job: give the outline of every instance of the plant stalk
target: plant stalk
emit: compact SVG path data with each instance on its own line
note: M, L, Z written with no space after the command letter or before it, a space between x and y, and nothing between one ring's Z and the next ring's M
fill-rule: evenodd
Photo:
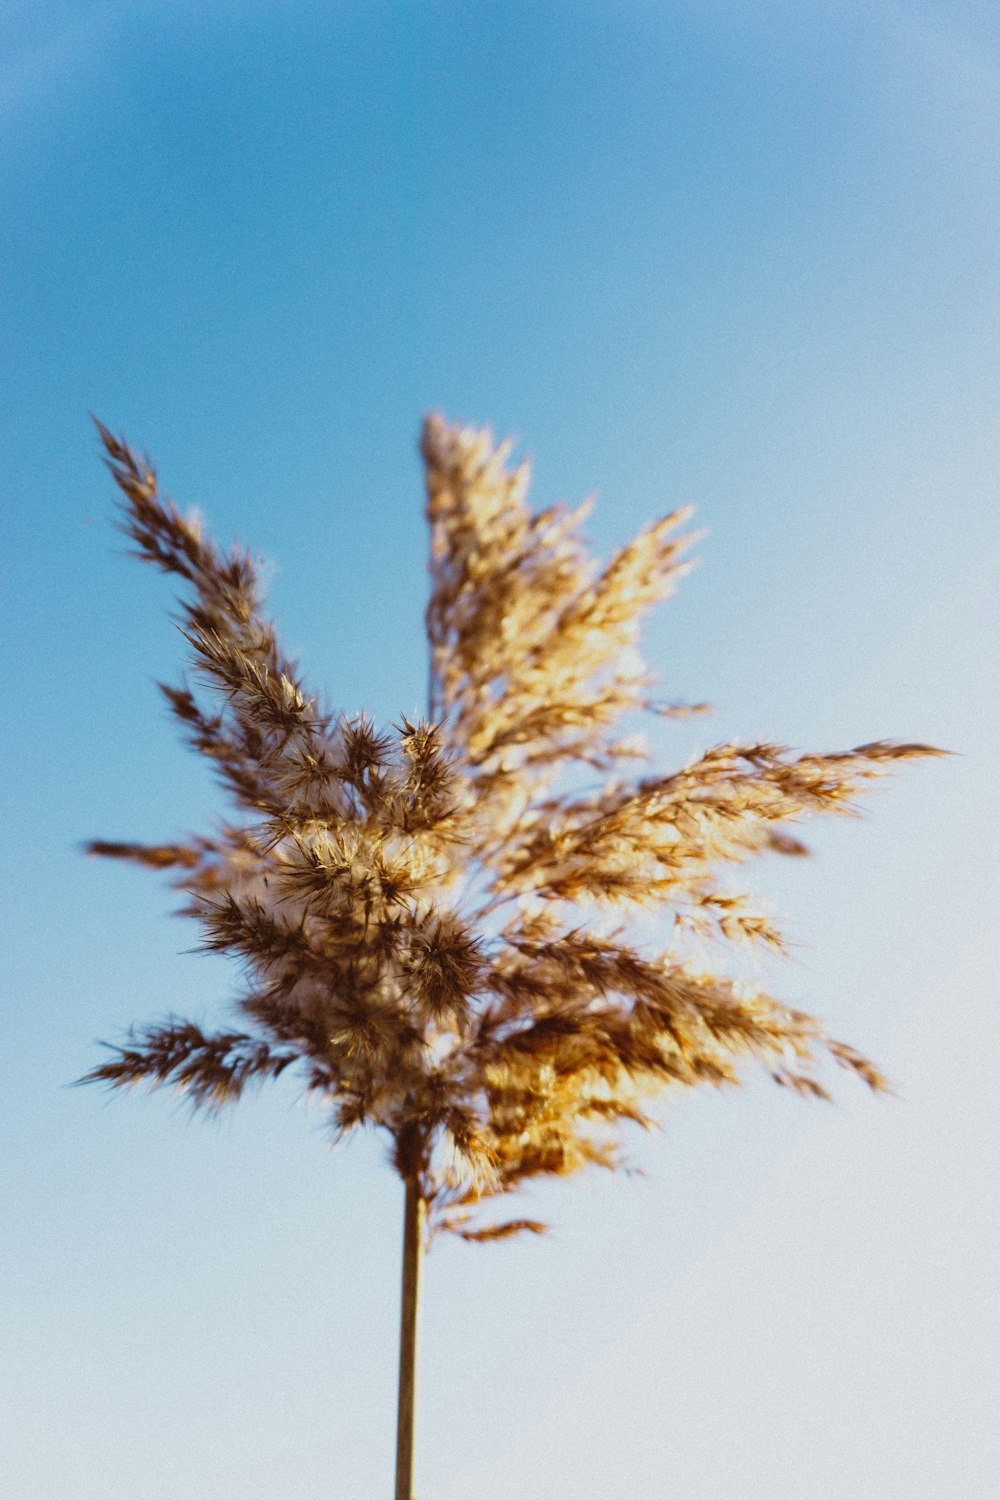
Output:
M401 1307L395 1500L413 1500L413 1467L416 1388L416 1364L420 1284L425 1232L426 1202L422 1195L419 1177L406 1177L405 1192Z

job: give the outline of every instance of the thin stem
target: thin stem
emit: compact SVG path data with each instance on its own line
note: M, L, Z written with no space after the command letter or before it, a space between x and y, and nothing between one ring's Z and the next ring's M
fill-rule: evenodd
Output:
M426 1205L418 1178L407 1177L405 1183L404 1230L403 1242L399 1377L395 1500L413 1500L413 1465L416 1388L416 1365L420 1280L424 1243Z

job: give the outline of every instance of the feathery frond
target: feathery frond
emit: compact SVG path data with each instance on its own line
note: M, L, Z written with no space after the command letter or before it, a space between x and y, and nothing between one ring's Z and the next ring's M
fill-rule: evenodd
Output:
M153 467L98 423L107 461L122 496L122 527L141 559L178 578L185 591L178 619L190 650L191 681L161 689L189 744L214 763L237 815L213 836L159 845L94 841L89 852L171 872L207 949L235 956L247 977L238 1009L244 1029L210 1035L176 1020L134 1034L84 1081L178 1086L195 1108L219 1108L254 1082L292 1070L324 1099L337 1134L368 1124L392 1137L395 1164L430 1207L432 1229L478 1242L545 1228L532 1218L492 1222L480 1210L534 1178L619 1165L622 1127L653 1124L657 1099L672 1088L735 1085L751 1062L799 1094L828 1098L825 1059L884 1091L882 1073L809 1016L719 969L696 969L683 941L691 929L720 952L746 942L782 951L782 932L723 876L764 853L804 854L797 827L811 815L852 813L856 798L898 761L941 753L926 745L877 741L835 754L801 754L767 742L717 744L662 774L625 775L642 753L628 730L637 713L683 716L706 707L660 704L639 653L641 622L687 571L686 510L649 525L601 567L580 530L588 508L529 511L527 465L509 466L509 446L431 416L422 433L431 552L429 720L376 727L369 719L323 713L266 619L254 559L242 549L220 552L199 522L162 497ZM663 947L650 953L632 927L636 915L659 917ZM622 925L606 931L611 908Z

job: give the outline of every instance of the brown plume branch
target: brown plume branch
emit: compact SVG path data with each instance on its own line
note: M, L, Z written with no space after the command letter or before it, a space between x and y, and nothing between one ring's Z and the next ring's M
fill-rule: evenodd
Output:
M131 1087L144 1082L155 1087L170 1083L187 1096L194 1108L218 1109L224 1104L239 1098L249 1081L278 1076L298 1059L293 1052L280 1053L244 1033L221 1033L208 1036L190 1022L175 1022L133 1033L124 1047L103 1044L116 1055L84 1076L80 1083L99 1082L114 1088Z

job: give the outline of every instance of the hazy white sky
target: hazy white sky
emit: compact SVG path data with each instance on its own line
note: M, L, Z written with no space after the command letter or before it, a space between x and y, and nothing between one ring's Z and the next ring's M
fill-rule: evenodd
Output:
M95 1039L171 1011L205 1020L222 1015L236 976L199 956L156 879L80 858L87 837L162 839L205 826L222 809L208 774L176 743L153 684L178 672L165 586L121 557L87 410L150 450L172 495L271 558L271 602L284 637L334 703L387 718L422 708L425 550L415 435L428 407L511 433L534 458L536 503L599 492L591 533L603 551L678 503L697 504L702 565L654 623L646 648L670 698L712 700L714 718L670 727L664 758L737 733L826 751L882 737L930 739L960 754L907 768L850 823L813 830L814 860L762 866L759 877L801 945L773 982L884 1066L900 1096L880 1103L843 1081L835 1108L808 1107L756 1081L745 1093L680 1100L660 1137L635 1144L645 1179L560 1183L533 1205L554 1218L549 1241L436 1249L427 1265L418 1467L420 1500L577 1500L582 1494L655 1500L987 1500L997 1475L997 711L1000 28L993 5L561 0L47 5L15 5L1 107L6 660L5 1027L0 1094L5 1104L1 1469L16 1500L259 1500L388 1495L393 1453L400 1193L376 1141L329 1153L320 1116L288 1088L248 1101L218 1125L193 1124L171 1098L108 1098L64 1086L95 1063Z

